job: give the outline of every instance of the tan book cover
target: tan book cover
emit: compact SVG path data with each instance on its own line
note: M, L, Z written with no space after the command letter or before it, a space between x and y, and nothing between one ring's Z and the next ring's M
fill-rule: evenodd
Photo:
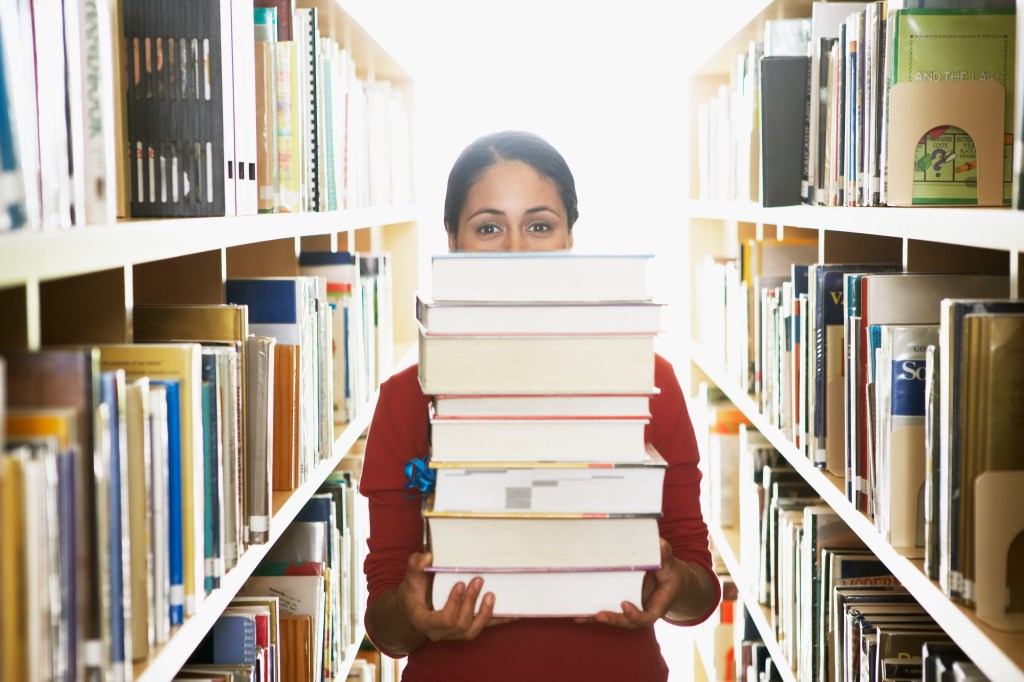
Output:
M4 539L4 548L0 555L0 592L5 595L0 615L0 680L24 680L28 669L24 654L28 649L25 625L27 618L25 611L26 600L14 597L24 591L26 578L24 569L25 543L22 520L23 514L23 488L24 484L21 461L13 457L0 457L0 531Z
M154 589L152 563L152 541L149 530L152 520L150 514L150 497L151 483L149 475L152 455L150 436L149 377L141 377L128 382L126 397L127 418L126 423L128 451L127 456L128 482L128 523L131 575L131 600L132 646L133 660L147 660L154 639L155 631L151 624L151 603L154 597Z
M299 365L299 347L294 345L276 344L274 352L274 379L273 402L274 418L273 441L273 475L272 486L273 490L286 491L295 489L299 484L299 432L300 426Z

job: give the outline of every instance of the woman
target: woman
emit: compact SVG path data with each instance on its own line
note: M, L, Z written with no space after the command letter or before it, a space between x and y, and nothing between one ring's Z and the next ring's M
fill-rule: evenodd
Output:
M428 452L428 398L421 392L414 366L384 382L368 436L360 491L369 498L370 520L369 555L365 563L369 592L365 622L369 636L378 648L392 656L409 655L404 680L665 680L668 673L652 628L659 617L684 626L701 622L713 611L720 597L720 584L711 569L706 526L700 514L698 456L693 430L672 365L658 356L655 367L655 382L661 391L651 399L652 418L644 435L668 462L664 492L663 517L659 522L662 550L662 568L646 575L643 605L623 604L621 613L603 612L590 619L492 619L494 597L485 591L478 613L473 610L484 585L480 577L454 587L446 603L430 606L427 568L432 558L422 551L424 535L420 500L405 495L405 463ZM572 228L578 215L574 178L561 155L540 137L526 133L505 131L480 138L463 151L449 176L444 219L451 251L513 251L569 249L573 243Z

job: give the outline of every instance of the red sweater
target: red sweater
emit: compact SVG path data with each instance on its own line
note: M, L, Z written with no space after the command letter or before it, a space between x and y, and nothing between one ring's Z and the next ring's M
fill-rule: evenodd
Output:
M428 642L410 655L403 679L410 682L433 680L501 681L544 680L572 681L625 680L640 682L667 680L668 671L652 628L631 630L595 623L578 624L571 619L521 619L486 629L473 641ZM415 365L391 377L383 384L368 435L360 491L369 498L370 523L369 552L364 568L368 580L369 603L386 590L397 588L403 579L410 554L424 550L420 499L409 499L402 493L406 482L404 466L410 459L428 454L428 397L422 393ZM660 535L670 542L677 558L699 564L712 573L707 528L700 511L698 453L693 429L678 381L670 363L658 355L655 367L655 384L661 391L651 399L652 418L645 431L646 440L652 443L668 463L664 485L663 516L659 523ZM682 625L693 625L706 619L710 613Z

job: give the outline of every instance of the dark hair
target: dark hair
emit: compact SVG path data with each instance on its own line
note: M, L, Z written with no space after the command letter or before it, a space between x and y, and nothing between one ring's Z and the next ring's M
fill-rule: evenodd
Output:
M466 147L453 165L448 181L444 212L445 230L451 234L457 233L460 215L471 187L488 168L499 162L520 161L527 164L555 185L567 210L568 227L570 231L579 216L574 178L563 156L544 139L533 133L518 131L504 131L490 134L479 138Z

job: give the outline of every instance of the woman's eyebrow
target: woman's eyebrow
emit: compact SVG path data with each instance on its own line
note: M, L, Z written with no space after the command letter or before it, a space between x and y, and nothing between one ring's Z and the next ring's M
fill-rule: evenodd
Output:
M525 213L527 214L531 214L543 212L549 212L554 214L559 215L557 211L549 206L545 205L541 205L526 210Z
M470 219L479 215L491 215L500 216L504 215L504 212L494 208L481 208L474 212L467 217Z

